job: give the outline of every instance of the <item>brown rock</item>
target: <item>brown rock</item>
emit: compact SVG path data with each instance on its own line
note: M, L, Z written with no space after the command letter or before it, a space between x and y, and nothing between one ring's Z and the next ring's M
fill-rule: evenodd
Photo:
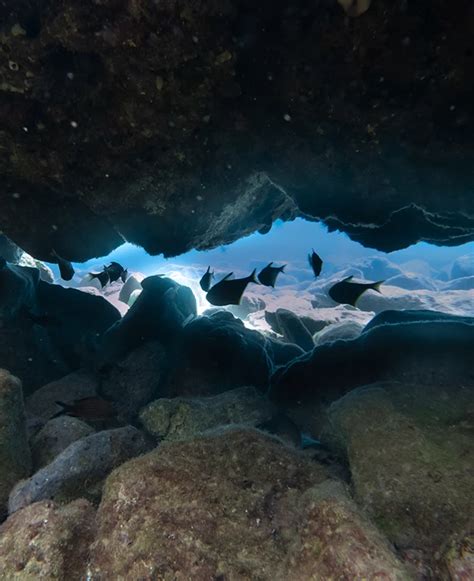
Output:
M78 581L85 578L89 545L92 540L94 528L94 510L91 504L85 500L80 499L60 508L54 502L46 501L35 503L11 516L0 528L0 578L6 580L33 581L41 579L64 581Z

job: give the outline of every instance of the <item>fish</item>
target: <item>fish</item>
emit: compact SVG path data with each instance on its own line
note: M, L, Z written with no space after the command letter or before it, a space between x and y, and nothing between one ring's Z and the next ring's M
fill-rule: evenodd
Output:
M71 262L59 256L54 249L51 252L51 254L57 262L60 272L61 278L66 281L70 281L73 277L75 273L74 267L72 266Z
M208 266L208 268L206 272L202 277L199 283L203 291L207 292L211 289L212 280L214 276L214 271L211 272L210 268L212 267Z
M103 288L109 283L110 279L110 277L108 271L104 268L103 272L97 273L89 273L90 278L92 279L96 278L98 279L100 283L102 288Z
M55 401L56 405L60 406L62 409L54 415L51 419L64 415L92 420L113 418L118 414L112 402L96 396L92 396L75 400L71 403L67 403L60 401Z
M258 279L261 284L265 286L269 286L273 288L275 287L276 280L279 274L284 271L285 265L278 267L273 267L273 262L270 262L266 267L262 269L258 275Z
M111 262L110 265L104 267L104 269L109 275L109 279L111 283L117 281L120 277L121 279L122 274L125 270L122 265L116 262Z
M308 261L313 271L315 277L318 277L320 275L322 268L323 262L322 260L316 252L312 248L312 254L308 255Z
M244 291L249 283L259 284L256 275L256 269L254 269L251 274L247 277L239 279L229 280L233 273L227 275L210 289L206 295L207 300L215 306L236 305L240 304Z
M121 274L120 277L123 283L125 283L128 277L128 269L124 269Z
M380 293L380 285L384 283L384 280L370 283L361 283L351 282L353 277L352 275L335 284L329 289L328 294L335 302L342 304L347 304L355 306L357 301L364 292L368 290L373 290Z

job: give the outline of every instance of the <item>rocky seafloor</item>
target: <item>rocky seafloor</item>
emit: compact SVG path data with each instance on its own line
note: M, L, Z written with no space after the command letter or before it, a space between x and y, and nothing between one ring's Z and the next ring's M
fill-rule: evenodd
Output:
M282 311L272 323L281 333L265 334L249 329L229 311L216 309L198 317L193 291L166 277L152 277L122 287L122 300L142 288L123 315L104 297L46 282L47 270L8 263L1 271L0 418L0 579L123 580L296 580L359 579L468 580L474 578L474 369L472 365L474 318L426 310L382 311L351 338L306 345L316 331L332 327L325 321ZM108 401L114 411L100 417L59 415L58 401L68 403L93 397Z

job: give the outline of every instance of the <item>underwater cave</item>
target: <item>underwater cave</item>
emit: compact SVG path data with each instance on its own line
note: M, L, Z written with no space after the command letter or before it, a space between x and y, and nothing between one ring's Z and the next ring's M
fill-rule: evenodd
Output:
M200 581L290 581L363 580L466 581L474 578L474 84L473 70L474 6L470 0L399 0L16 0L0 2L0 579Z

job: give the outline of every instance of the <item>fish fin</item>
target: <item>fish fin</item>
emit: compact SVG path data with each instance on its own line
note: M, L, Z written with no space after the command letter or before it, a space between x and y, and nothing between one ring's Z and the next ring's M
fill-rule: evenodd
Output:
M229 279L230 278L235 273L231 272L229 273L222 278L220 282L222 282Z
M249 282L252 282L256 284L260 284L258 280L256 274L256 269L257 271L256 267L249 276Z
M267 266L266 268L271 267L273 265L273 261L271 261Z
M283 265L280 267L279 268L280 272L284 272L284 270L287 265L285 265L287 264Z
M370 287L371 289L381 294L382 294L380 287L385 281L383 280L373 283Z
M353 279L353 275L351 275L347 277L340 282L347 282Z

